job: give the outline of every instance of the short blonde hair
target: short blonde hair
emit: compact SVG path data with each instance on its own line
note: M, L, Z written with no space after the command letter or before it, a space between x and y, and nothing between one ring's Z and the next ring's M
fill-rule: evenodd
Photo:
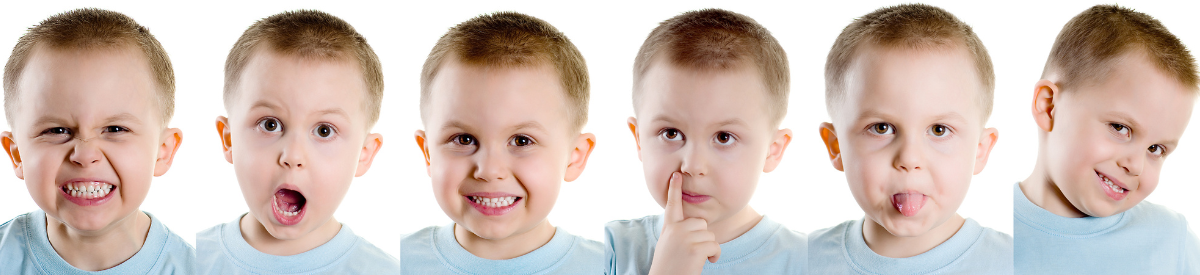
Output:
M762 75L762 80L766 89L768 105L766 109L773 124L778 125L786 114L788 102L790 79L789 67L785 51L767 29L760 25L753 19L744 15L720 9L704 9L684 13L661 22L647 37L635 58L633 77L633 106L636 113L640 108L643 78L660 55L676 66L706 70L710 69L727 70L739 68L748 62Z
M51 16L28 30L24 35L20 37L7 62L4 74L4 107L8 125L13 125L19 97L18 84L24 69L37 46L41 45L48 49L65 50L77 49L81 50L114 49L125 47L136 47L148 58L149 68L157 88L157 104L160 109L161 127L165 127L173 116L175 84L173 68L165 50L148 29L124 14L106 10L91 8L85 8L68 11Z
M842 30L828 54L825 69L825 99L828 113L832 116L836 114L837 104L845 98L846 74L855 60L856 54L864 44L913 49L942 49L963 46L972 57L976 72L983 88L978 98L985 122L992 112L995 77L992 62L986 48L970 26L960 20L952 14L940 8L923 4L905 4L895 6L880 8L855 20Z
M249 27L235 43L227 58L225 65L225 81L223 97L226 108L230 106L231 101L235 96L242 72L251 59L256 48L263 47L281 54L315 59L334 60L350 59L357 62L363 74L363 80L366 88L364 104L368 129L376 123L379 117L384 86L381 64L377 56L364 37L355 30L350 24L339 18L324 12L313 10L298 10L276 14L258 21Z
M534 66L549 64L555 69L565 93L568 116L575 131L580 131L587 121L590 85L585 60L573 43L561 32L545 21L528 15L514 12L498 12L472 18L453 27L439 39L427 57L422 70L420 83L421 87L420 105L422 120L426 118L426 113L432 92L430 87L441 66L449 57L453 57L464 64L469 65L491 67L513 67Z
M1197 70L1194 58L1183 44L1157 20L1150 16L1132 9L1111 5L1098 5L1090 8L1071 19L1062 29L1055 41L1043 72L1042 79L1056 73L1060 76L1055 84L1065 90L1083 86L1088 82L1101 80L1105 78L1111 70L1117 57L1124 53L1135 50L1143 50L1151 62L1168 75L1194 90L1197 86Z

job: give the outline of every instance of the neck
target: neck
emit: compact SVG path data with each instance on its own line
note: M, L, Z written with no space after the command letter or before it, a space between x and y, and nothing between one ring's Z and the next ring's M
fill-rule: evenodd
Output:
M1046 172L1043 160L1039 158L1036 168L1030 176L1019 184L1022 193L1033 203L1039 207L1059 216L1074 218L1085 217L1086 215L1073 206Z
M864 219L862 233L865 241L870 249L879 255L891 258L906 258L915 256L930 250L950 239L961 227L965 223L965 219L956 214L945 222L918 236L906 237L895 236L873 220L869 218Z
M99 271L114 267L129 259L139 251L144 243L151 223L150 217L141 211L136 211L101 230L91 231L76 230L56 219L47 216L46 220L47 238L56 252L69 264L79 269L89 271Z
M281 256L287 256L299 254L316 248L326 243L334 238L341 229L341 224L332 217L327 221L310 232L298 238L292 239L279 239L270 234L262 224L250 214L245 214L239 223L240 231L243 237L252 247L261 252L272 255Z
M554 236L556 229L546 220L543 221L526 232L520 232L501 239L484 239L457 224L454 225L454 232L456 241L465 249L472 254L478 257L491 260L503 260L515 258L529 253L541 247L549 242Z
M749 206L747 206L735 214L723 220L715 221L708 224L708 231L712 232L716 239L717 243L722 244L730 241L739 237L750 230L760 222L763 216L759 214Z

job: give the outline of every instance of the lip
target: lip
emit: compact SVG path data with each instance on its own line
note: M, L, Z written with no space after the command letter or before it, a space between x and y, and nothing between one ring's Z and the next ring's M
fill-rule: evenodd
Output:
M890 199L893 208L899 213L906 217L913 217L920 213L927 201L929 197L921 192L913 190L905 190L905 191L893 194Z
M462 198L476 210L482 214L488 216L501 216L510 212L524 202L525 197L503 192L472 192L474 193L463 194ZM504 197L517 197L513 203L502 207L490 207L476 202L469 197L499 198Z
M98 206L106 203L114 197L120 186L119 184L115 184L105 180L90 178L76 178L65 181L57 186L60 196L73 203L80 206ZM113 185L113 189L109 193L102 197L96 198L83 198L71 196L65 189L65 186L74 183L89 183L92 182L98 182Z
M275 191L271 193L271 211L276 221L283 225L288 226L295 225L301 222L305 214L308 205L307 202L302 206L296 215L289 216L285 215L278 207L278 198L275 194L280 191L285 189L294 191L301 194L303 197L303 192L300 191L298 187L290 184L283 184L275 189Z
M1120 181L1102 172L1095 171L1097 175L1096 178L1100 188L1102 189L1107 196L1115 201L1119 201L1124 199L1131 191L1129 188ZM1108 178L1115 185L1125 190L1126 191L1122 193L1118 193L1109 188L1108 184L1104 182L1104 178Z
M703 203L711 199L711 196L692 193L687 191L683 191L681 196L682 200L688 203L694 204L698 204Z

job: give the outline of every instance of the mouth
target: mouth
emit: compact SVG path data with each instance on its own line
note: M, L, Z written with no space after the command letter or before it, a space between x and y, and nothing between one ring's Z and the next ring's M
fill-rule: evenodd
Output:
M110 183L94 180L71 180L60 186L60 193L69 201L81 206L93 206L103 204L112 198L116 186Z
M1107 196L1114 200L1121 200L1126 197L1129 191L1119 180L1114 180L1110 178L1104 174L1096 170L1097 177L1102 188Z
M683 191L681 196L682 200L688 203L695 204L699 204L705 202L711 198L711 196L692 193L687 191Z
M287 188L281 188L274 193L272 204L272 211L276 220L281 224L290 226L297 224L303 219L306 208L306 200L303 194L299 191Z
M501 216L513 210L524 198L519 196L503 193L485 193L481 192L464 195L464 199L475 209L481 213L488 216Z
M906 217L912 217L919 213L919 212L924 205L927 198L924 194L913 191L909 191L907 192L894 194L892 197L892 203L894 208Z

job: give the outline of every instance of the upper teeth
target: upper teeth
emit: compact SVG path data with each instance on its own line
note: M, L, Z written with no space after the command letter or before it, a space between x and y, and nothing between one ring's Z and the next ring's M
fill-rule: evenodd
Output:
M69 196L89 199L105 197L107 195L114 189L114 186L110 184L102 182L75 182L64 185L65 191Z
M469 198L476 203L480 204L486 207L492 208L508 206L515 202L518 197L513 196L505 197L496 197L490 198L478 196L470 196Z
M1116 185L1108 178L1102 175L1101 176L1102 180L1106 183L1111 190L1117 193L1123 193L1125 192L1124 188L1122 188Z

